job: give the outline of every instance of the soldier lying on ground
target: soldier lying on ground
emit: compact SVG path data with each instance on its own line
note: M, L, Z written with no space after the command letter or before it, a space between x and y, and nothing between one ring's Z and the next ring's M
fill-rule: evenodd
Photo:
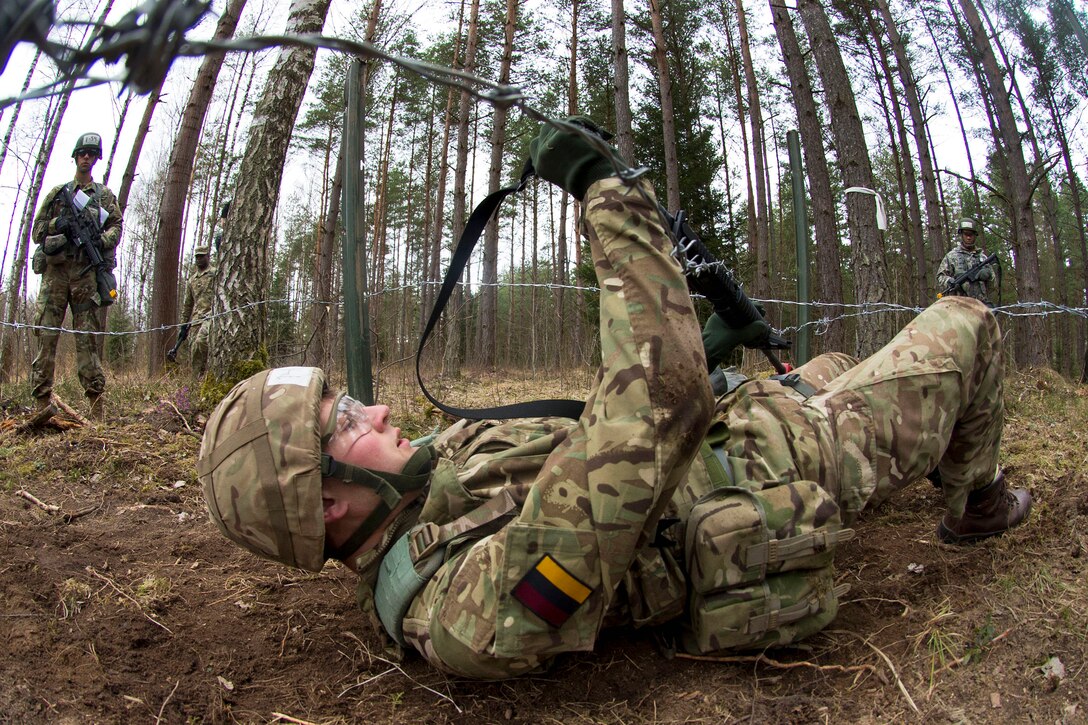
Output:
M585 225L601 290L600 317L602 364L581 418L458 422L425 447L414 449L389 420L388 407L368 406L327 389L322 371L308 367L264 371L238 385L219 405L207 423L198 468L212 519L235 543L275 561L316 571L333 557L360 574L359 601L401 645L409 645L437 667L467 677L500 678L538 670L558 653L591 650L603 626L672 624L685 648L699 652L786 644L819 630L834 618L841 590L831 577L834 549L859 514L939 465L948 509L937 530L942 542L961 543L999 534L1025 520L1032 500L1025 491L1008 490L997 461L1003 421L1003 358L998 324L984 305L970 298L942 299L910 323L884 349L860 364L843 354L824 355L797 369L803 382L792 387L776 379L746 382L715 406L707 384L707 361L689 294L647 184L613 178L611 164L579 138L545 127L531 147L537 174L585 200ZM711 368L731 348L753 338L762 322L734 331L717 323L707 329Z

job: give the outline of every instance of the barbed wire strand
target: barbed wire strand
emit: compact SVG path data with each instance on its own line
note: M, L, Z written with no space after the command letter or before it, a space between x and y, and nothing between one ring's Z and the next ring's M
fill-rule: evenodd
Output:
M4 48L20 40L32 40L57 62L61 77L51 83L0 102L0 109L16 102L64 92L55 89L72 80L86 81L79 89L115 82L134 87L137 93L147 93L162 82L177 57L197 57L213 52L254 52L282 46L328 49L368 59L385 61L427 80L459 90L482 102L500 108L515 107L535 121L578 136L608 159L617 175L637 190L653 208L658 208L643 185L633 183L649 170L645 167L628 167L599 132L581 124L552 118L530 104L519 86L500 84L468 72L390 53L368 42L318 34L278 34L229 39L187 40L184 35L210 10L210 3L193 0L149 0L128 13L117 23L99 25L85 21L60 21L60 25L91 24L98 28L83 48L73 48L41 38L5 38ZM855 309L859 312L820 318L799 326L783 328L782 333L795 332L811 326L820 335L835 322L855 317L890 312L919 313L922 308L886 303L835 303L813 302L807 306ZM1066 313L1088 318L1088 308L1069 307L1043 301L1016 303L996 308L994 312L1012 317L1039 316ZM113 336L137 335L180 328L180 324L130 331L83 332L66 328L3 322L4 327ZM114 64L125 58L125 71L116 78L90 76L88 70L98 59ZM279 303L340 305L312 300L262 300L238 306L209 317L207 321L262 305ZM686 272L699 272L714 265L732 277L734 272L722 262L697 264L689 261L676 244L673 252ZM597 289L572 285L508 284L518 286L589 291ZM754 301L798 306L797 301L771 299ZM366 294L371 297L393 291L383 290ZM398 289L407 289L435 283L427 282ZM671 233L670 225L662 218L663 227Z
M770 298L751 298L753 302L784 306L816 308L843 308L857 311L812 320L804 324L775 330L781 335L809 328L817 329L816 335L822 335L834 323L862 316L887 313L919 314L925 308L891 303L855 303L815 301L804 303L793 300ZM995 314L1013 317L1045 317L1056 314L1069 314L1088 319L1088 307L1070 307L1043 300L1036 302L1016 302L992 308ZM26 323L0 321L0 327L23 330L122 337L143 335L163 331L179 329L184 323L121 331L86 331L62 327L45 326ZM253 302L191 321L191 324L205 324L225 316L262 306L275 304L302 305L342 306L342 301L329 301L312 298L280 298ZM477 283L475 287L537 288L552 291L563 289L579 292L598 293L599 287L552 283ZM441 286L440 282L427 282L387 288L364 294L367 299L414 290L429 286ZM693 298L702 299L702 295L692 294Z

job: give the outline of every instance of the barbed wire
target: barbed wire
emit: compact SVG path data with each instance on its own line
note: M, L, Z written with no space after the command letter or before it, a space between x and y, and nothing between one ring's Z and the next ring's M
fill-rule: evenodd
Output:
M632 183L649 170L645 167L627 167L599 130L576 122L553 119L531 105L520 87L495 82L461 70L387 53L369 42L316 34L259 35L232 39L189 40L186 36L209 12L212 4L203 0L147 0L113 24L84 21L58 21L59 25L86 25L95 29L83 47L73 47L48 40L48 30L55 24L53 0L18 0L0 5L0 18L8 28L0 39L0 68L4 67L16 42L32 42L57 63L59 79L11 98L0 100L0 110L17 102L71 91L73 81L85 80L81 88L117 82L143 95L160 86L176 58L202 56L212 52L253 52L280 46L322 48L374 60L383 60L434 83L459 90L478 100L500 108L516 107L533 120L579 136L609 160L617 176L632 184L653 208L657 207L642 184ZM923 308L887 303L845 303L811 302L808 307L832 307L858 310L833 317L825 317L779 331L786 333L813 327L819 336L837 321L868 315L891 312L918 313ZM1039 316L1066 313L1088 318L1088 308L1070 307L1043 301L1015 303L995 308L994 312L1012 317ZM2 321L4 327L74 333L118 336L139 335L179 328L179 324L129 331L90 332ZM340 302L283 299L256 301L212 315L206 322L253 307L278 303L336 305ZM733 278L732 270L723 263L694 263L679 250L674 253L686 273L718 268ZM110 65L124 61L124 70L115 78L91 77L88 71L99 59ZM503 286L599 291L592 287L531 283L510 283ZM752 300L757 302L790 305L803 304L790 300ZM397 288L401 290L439 283L426 282ZM366 294L370 297L394 291L382 290Z
M787 299L752 297L753 302L790 307L824 308L856 310L831 317L825 316L800 325L789 326L774 330L781 335L795 333L807 328L814 328L817 336L825 334L832 324L859 317L876 314L893 313L917 315L926 308L885 302L856 303L813 301L805 303ZM1010 317L1045 317L1056 314L1069 314L1088 319L1088 307L1072 307L1043 300L1036 302L1016 302L994 307L991 312ZM16 322L0 321L0 327L21 330L96 335L115 337L136 336L178 329L186 323L180 323L120 331L89 331ZM319 300L315 298L281 298L256 301L194 320L191 324L206 324L222 317L258 307L278 304L338 307L343 306L341 301ZM576 292L599 293L600 289L594 286L552 283L476 283L473 287L518 288L537 288L549 291L567 290ZM415 291L425 287L440 287L440 282L426 281L418 283L402 285L365 293L366 299L405 292ZM692 294L693 298L702 299L702 295Z

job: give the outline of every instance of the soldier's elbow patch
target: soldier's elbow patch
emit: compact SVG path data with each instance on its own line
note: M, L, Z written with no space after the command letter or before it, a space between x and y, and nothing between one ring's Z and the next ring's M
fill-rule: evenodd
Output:
M494 646L496 655L508 657L591 650L601 623L605 597L602 591L597 537L593 532L565 529L517 525L508 527Z
M513 590L512 596L551 626L557 628L561 627L589 596L592 590L569 572L549 554L545 554L534 567L530 569Z

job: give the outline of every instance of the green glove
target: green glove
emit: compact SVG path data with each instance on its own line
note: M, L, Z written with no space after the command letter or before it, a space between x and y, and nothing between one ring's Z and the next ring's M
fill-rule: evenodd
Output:
M720 363L729 357L736 347L748 344L764 338L772 332L769 326L764 320L753 321L741 328L732 328L715 312L707 319L702 334L704 349L707 356L708 369L713 370Z
M537 175L567 191L579 200L583 199L589 186L596 181L615 175L615 170L610 160L581 136L557 129L547 124L543 124L538 134L530 143L529 156ZM612 137L601 130L589 119L583 116L571 116L565 121L583 126L602 137L606 141ZM613 151L617 159L619 154Z
M978 271L977 279L986 282L991 282L994 278L994 273L992 268L989 264Z

